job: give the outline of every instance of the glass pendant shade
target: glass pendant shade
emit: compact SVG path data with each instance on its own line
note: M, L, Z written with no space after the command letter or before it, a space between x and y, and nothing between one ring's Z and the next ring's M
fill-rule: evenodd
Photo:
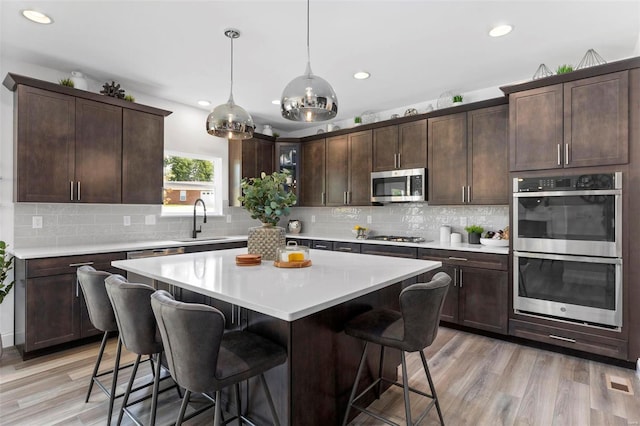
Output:
M293 79L284 89L281 99L281 113L284 118L292 121L313 122L330 120L337 116L338 108L338 103L336 93L328 82L324 79L312 73L310 63L309 34L309 0L307 0L307 66L304 74Z
M231 39L231 91L227 103L215 107L208 116L206 122L206 129L209 134L215 136L228 139L249 139L253 137L255 126L249 113L243 108L235 104L233 97L233 39L240 37L240 32L235 29L226 29L224 35Z

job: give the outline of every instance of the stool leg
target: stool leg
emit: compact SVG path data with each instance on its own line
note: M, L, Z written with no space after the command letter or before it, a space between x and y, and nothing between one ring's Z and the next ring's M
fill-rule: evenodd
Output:
M176 422L176 426L178 426L182 425L183 420L186 409L190 398L191 392L190 390L185 390L185 394L183 399L182 402L178 418Z
M151 412L150 425L155 426L156 413L160 379L160 372L161 364L162 352L157 354L157 360L155 366L155 370L153 386L152 395Z
M238 425L240 426L242 425L241 408L241 402L240 395L239 382L234 385L236 404L236 413L238 420Z
M114 370L112 377L112 383L111 390L109 398L109 409L108 414L107 425L111 425L112 412L114 404L117 385L118 372L119 368L120 361L122 348L122 342L120 338L118 338L116 357L115 363L116 367Z
M364 347L363 352L354 383L350 396L347 409L344 417L342 425L345 426L348 421L348 416L354 399L356 394L359 381L362 370L366 359L366 355L368 344L366 341Z
M270 409L271 411L275 426L279 426L280 425L276 410L274 405L273 400L263 373L260 376L261 383L264 389Z
M401 351L402 372L403 376L403 390L405 403L406 421L407 426L413 425L411 418L410 402L409 389L409 380L407 374L406 361L405 352Z
M384 352L385 346L381 344L380 349L380 356L378 374L378 379L382 378L383 371L384 357ZM376 399L380 399L382 382L380 379L376 387Z
M90 382L88 391L86 397L85 402L86 404L89 400L94 382L98 372L106 345L108 337L108 331L105 331L100 348L96 361Z
M418 352L420 352L422 362L431 390L432 395L434 399L441 425L444 426L444 421L439 402L433 382L428 367L426 358L422 350Z
M128 383L126 391L123 398L122 404L117 421L117 425L120 425L123 417L124 411L127 405L133 384L135 380L141 357L141 355L137 355L133 368L131 376Z
M215 392L215 399L214 422L214 426L220 426L221 422L221 390L220 392L219 390Z

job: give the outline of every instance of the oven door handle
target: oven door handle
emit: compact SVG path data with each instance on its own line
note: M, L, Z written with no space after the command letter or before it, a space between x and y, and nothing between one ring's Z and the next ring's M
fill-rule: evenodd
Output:
M514 258L522 257L529 258L544 259L566 261L582 262L606 264L618 265L622 265L622 258L606 258L587 256L563 255L558 254L540 253L526 252L514 251Z
M536 198L545 197L575 196L607 195L622 195L622 189L608 189L606 190L587 190L565 191L552 191L530 192L513 192L513 198L538 197Z

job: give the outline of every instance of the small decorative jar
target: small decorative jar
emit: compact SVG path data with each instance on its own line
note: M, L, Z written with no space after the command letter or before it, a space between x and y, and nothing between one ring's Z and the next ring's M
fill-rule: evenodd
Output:
M71 80L72 80L74 84L74 88L82 90L87 90L88 86L87 81L82 73L78 71L72 71L71 74Z
M265 124L262 132L264 135L273 136L273 130L271 125L267 124Z

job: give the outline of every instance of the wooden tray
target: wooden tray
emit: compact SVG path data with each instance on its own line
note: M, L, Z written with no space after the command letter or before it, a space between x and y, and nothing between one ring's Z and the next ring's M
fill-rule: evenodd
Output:
M260 265L261 263L261 259L262 259L261 255L251 254L244 254L240 255L236 255L236 265L239 266L253 266Z
M301 268L308 267L312 265L311 259L307 259L309 260L295 262L275 261L274 262L274 266L282 268Z

